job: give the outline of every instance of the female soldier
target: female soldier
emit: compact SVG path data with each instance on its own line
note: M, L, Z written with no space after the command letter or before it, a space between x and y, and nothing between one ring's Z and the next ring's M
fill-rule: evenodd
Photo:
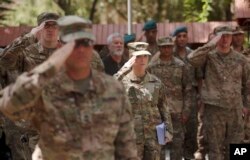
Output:
M120 79L124 85L129 98L132 105L132 109L134 117L138 153L139 157L143 160L159 160L161 147L157 140L156 126L163 122L165 123L167 130L166 135L166 142L171 141L172 137L171 135L172 131L172 125L170 115L167 106L164 94L164 86L158 78L151 74L146 71L150 54L149 52L144 50L132 52L132 58L124 65L127 67L129 66L131 68L128 73L124 76L119 75ZM134 42L135 46L138 42Z

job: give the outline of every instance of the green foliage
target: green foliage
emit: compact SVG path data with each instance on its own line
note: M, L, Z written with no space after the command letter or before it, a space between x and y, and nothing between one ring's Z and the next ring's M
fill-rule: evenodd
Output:
M34 0L24 0L26 1L21 1L14 5L13 10L6 11L6 13L5 20L1 24L13 26L22 25L33 25L33 26L37 24L37 16L41 13L45 11L52 11L61 14L61 15L65 13L52 1L50 0L38 0L40 1Z
M212 0L202 0L203 4L202 8L202 12L200 13L198 21L203 22L207 22L208 21L208 17L210 13L212 10L211 6Z
M4 11L5 20L1 22L1 13L0 16L0 23L3 23L5 25L36 25L36 19L37 15L44 11L51 11L56 12L62 15L78 15L87 18L93 17L92 21L95 23L100 23L104 24L109 23L127 23L127 0L4 0L0 1L0 6L2 1L9 2L13 2L15 1L19 3L13 5L12 10ZM132 4L132 12L133 22L142 23L149 19L153 19L159 22L163 22L167 21L172 22L184 22L182 21L191 22L198 21L202 22L211 21L228 20L232 20L232 14L230 10L230 4L235 0L153 0L131 0Z
M212 0L184 0L184 15L185 21L190 22L195 22L193 21L200 22L206 22L208 21L208 17L210 13L212 10L211 6Z

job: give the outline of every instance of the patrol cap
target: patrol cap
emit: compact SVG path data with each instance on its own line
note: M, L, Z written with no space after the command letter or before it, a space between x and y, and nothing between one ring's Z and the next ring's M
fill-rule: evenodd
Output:
M238 26L237 25L233 31L233 34L244 34L245 32Z
M52 21L56 22L59 18L60 16L58 14L51 12L45 12L41 13L39 16L38 14L37 21L38 27L41 23L45 22Z
M126 44L130 42L134 42L136 38L136 37L134 33L132 34L125 34L124 37L124 43Z
M177 36L178 34L182 32L186 32L187 34L188 30L186 26L180 26L176 28L172 34L173 37Z
M151 21L148 21L144 24L143 31L151 30L152 29L156 29L157 27L157 25L155 21L153 20L149 20Z
M127 45L130 51L137 51L146 50L148 46L148 43L144 42L130 42L132 43L128 43Z
M145 50L140 50L142 51L136 51L132 53L132 56L137 56L146 55L151 56L151 53Z
M170 46L174 45L174 42L172 37L168 36L167 37L163 37L158 39L157 41L157 45L160 46L161 46L172 45Z
M71 16L66 16L59 18L57 22L59 26L60 30L60 37L63 42L68 42L81 39L89 39L93 41L95 41L95 37L93 33L92 32L92 24L90 20L81 18L82 17L77 16L69 15Z
M231 26L225 25L221 25L223 26L219 26L214 29L214 33L215 35L222 34L233 34L233 30Z

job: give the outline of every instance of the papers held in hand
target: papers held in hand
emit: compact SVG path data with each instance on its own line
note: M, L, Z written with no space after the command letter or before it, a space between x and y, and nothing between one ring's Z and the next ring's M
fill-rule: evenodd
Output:
M165 137L166 133L166 125L163 123L160 124L156 126L157 135L158 143L161 145L165 145L166 143Z

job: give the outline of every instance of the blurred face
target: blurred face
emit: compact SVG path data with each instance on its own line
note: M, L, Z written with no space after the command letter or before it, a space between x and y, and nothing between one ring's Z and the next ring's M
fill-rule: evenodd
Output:
M156 42L157 34L157 29L153 29L145 31L145 35L146 39L149 44L151 43L155 43Z
M159 48L161 56L165 57L169 57L172 56L173 49L173 45L163 45L165 46L160 46Z
M233 37L232 41L233 45L234 46L238 47L242 47L244 43L244 34L240 33L238 34L234 34Z
M221 49L229 49L232 41L232 35L230 34L223 34L220 39L217 43L217 46Z
M56 22L52 21L48 21L50 22L46 22L44 27L41 31L41 38L46 41L49 42L54 42L58 40L59 28Z
M111 54L121 56L123 54L124 48L124 42L122 38L120 37L114 37L111 44L109 45L109 49L111 53Z
M137 56L135 60L135 64L134 62L133 67L140 69L146 70L146 68L148 64L148 59L149 59L148 55L139 55L141 56Z
M176 37L176 45L179 47L186 47L186 46L188 42L188 36L186 32L183 32L179 33Z
M88 39L80 39L82 40L77 40L76 43L75 47L72 53L68 58L66 61L66 68L69 70L81 70L87 68L89 68L91 63L93 51L93 41L92 41Z

